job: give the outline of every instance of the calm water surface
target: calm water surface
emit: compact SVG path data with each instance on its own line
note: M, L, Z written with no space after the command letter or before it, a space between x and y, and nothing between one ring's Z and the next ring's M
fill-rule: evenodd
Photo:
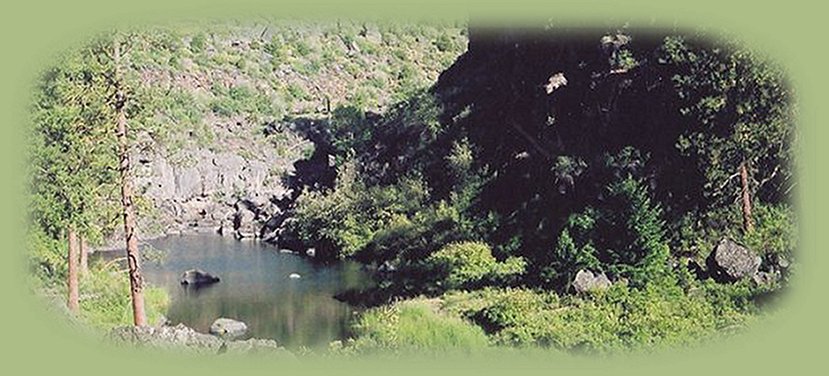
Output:
M369 278L357 263L345 262L332 265L318 265L303 257L293 254L279 252L275 247L252 241L239 241L214 235L185 235L167 237L147 242L164 257L161 262L145 261L142 265L145 279L151 284L165 288L170 292L171 303L166 316L173 324L182 323L206 334L210 325L216 318L225 317L239 320L248 324L248 337L275 339L280 345L290 348L305 346L311 348L326 347L330 341L347 338L350 321L358 310L332 297L345 289L369 286ZM181 273L195 267L220 277L221 282L198 289L186 288L180 285ZM298 279L288 278L291 273L297 273L302 277ZM154 250L146 250L147 254L159 253Z

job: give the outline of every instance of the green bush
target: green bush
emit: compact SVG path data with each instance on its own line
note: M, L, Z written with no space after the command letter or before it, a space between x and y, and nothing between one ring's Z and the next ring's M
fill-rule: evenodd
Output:
M444 355L451 352L468 353L483 349L488 346L488 339L480 328L462 319L439 313L434 300L414 299L372 309L363 313L353 328L356 338L348 342L338 350L342 353L361 353L384 352L402 353L406 352L431 353Z
M499 282L503 283L503 280L523 273L526 265L523 259L516 257L512 257L502 262L498 262L492 254L490 247L484 243L467 241L459 243L453 243L446 246L429 256L426 260L429 269L434 272L433 276L437 279L437 284L446 289L452 289L475 286L484 283Z
M774 254L787 256L792 254L796 249L797 245L796 220L794 212L788 205L778 205L756 204L753 209L753 217L755 224L754 230L743 237L743 243L752 250L762 255Z
M492 271L497 261L492 255L491 250L488 245L477 242L464 242L451 244L434 253L426 259L427 261L436 272L443 276L441 283L447 288L457 288L467 284L479 281Z
M105 330L118 326L133 324L132 310L129 278L126 271L115 270L111 267L107 268L100 267L92 269L81 280L80 318L91 326L98 329ZM144 289L145 310L148 323L153 324L159 322L169 303L169 295L161 288L149 286Z
M366 247L379 231L400 220L400 216L414 216L428 195L428 191L419 177L403 177L395 185L366 187L364 183L357 179L356 166L352 163L347 163L340 167L335 189L325 192L307 192L301 196L297 202L295 232L308 244L328 246L331 256L342 258L351 256Z
M496 344L523 347L549 347L572 351L603 353L637 350L651 350L672 346L695 344L706 338L711 338L745 326L752 322L751 292L743 287L724 287L714 284L697 288L694 293L686 293L674 286L662 286L651 284L639 290L618 283L607 290L581 297L572 296L560 298L553 293L524 289L489 288L471 292L452 292L444 296L446 310L453 314L468 318L484 328Z
M204 51L207 45L207 36L203 33L198 33L192 37L190 43L190 48L193 53L196 54L200 53Z

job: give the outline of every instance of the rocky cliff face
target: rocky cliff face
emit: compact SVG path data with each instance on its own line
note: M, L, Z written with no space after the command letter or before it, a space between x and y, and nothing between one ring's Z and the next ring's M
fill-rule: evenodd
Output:
M307 119L324 119L340 104L380 111L395 100L397 92L431 84L442 70L466 49L465 27L450 25L373 25L362 23L305 24L272 22L244 22L177 28L155 28L135 37L136 46L129 57L140 82L135 89L143 106L141 118L132 119L135 142L132 163L138 202L139 237L143 239L185 232L216 232L228 236L273 240L299 187L315 187L319 182L333 181L326 152L320 149L319 130L309 132ZM120 233L112 234L110 247L121 247Z
M262 225L282 211L279 204L291 193L283 184L282 174L290 174L290 170L277 172L273 167L286 164L290 166L293 162L281 159L273 153L260 154L253 158L248 159L234 152L217 152L206 149L196 149L189 152L190 162L181 164L172 163L161 154L143 154L135 158L136 183L145 200L155 209L153 214L144 218L142 225L145 237L192 231L199 232L215 232L240 238L254 238L263 236Z

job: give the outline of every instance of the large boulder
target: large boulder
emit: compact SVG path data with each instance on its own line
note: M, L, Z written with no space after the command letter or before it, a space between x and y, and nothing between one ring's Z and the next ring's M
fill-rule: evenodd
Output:
M597 273L595 274L591 271L582 269L578 271L572 283L573 288L579 293L581 293L606 289L612 285L612 283L604 273Z
M183 285L195 286L199 286L211 284L219 282L220 278L199 269L193 269L183 272L180 282Z
M709 275L719 282L732 282L747 278L751 278L758 272L762 258L747 248L738 244L732 240L724 237L709 256L707 260Z
M247 325L243 322L227 318L219 318L212 323L209 329L209 333L225 338L236 338L241 337L247 333Z

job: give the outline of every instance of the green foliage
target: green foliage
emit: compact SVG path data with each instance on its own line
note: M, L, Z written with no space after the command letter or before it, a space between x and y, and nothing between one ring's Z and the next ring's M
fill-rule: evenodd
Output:
M106 39L95 39L75 52L66 54L40 77L33 101L28 155L30 166L27 177L29 186L30 250L34 267L45 273L39 274L47 284L54 283L49 279L62 277L61 252L65 251L63 244L67 231L71 228L90 243L95 244L114 230L118 217L118 167L117 145L114 129L114 114L110 100L115 89L110 83L113 67L106 53L112 42ZM139 110L133 102L127 102L127 110L135 112Z
M112 266L103 265L92 269L81 281L80 289L82 298L80 302L80 318L94 328L107 330L117 326L132 325L133 321L129 279L126 271L113 270ZM156 287L149 287L144 289L145 307L148 323L158 323L169 304L169 297L164 289Z
M703 214L689 213L676 224L678 229L671 240L676 243L680 253L694 258L699 261L704 260L722 238L727 237L735 240L762 256L769 255L780 255L786 257L792 257L797 247L796 217L792 208L785 204L774 204L756 203L753 208L755 227L752 232L746 233L742 232L742 218L740 210L736 205L711 211Z
M791 141L794 137L792 95L781 68L751 51L739 47L732 43L721 43L702 49L699 44L682 37L665 38L659 62L675 66L676 74L672 77L684 117L688 119L687 129L677 141L677 148L686 155L695 157L708 178L703 191L722 205L728 205L739 193L735 176L740 164L747 163L753 181L750 187L752 193L764 193L768 199L777 199L767 191L776 185L774 192L784 188L792 178L792 171L787 162L792 159Z
M426 261L439 273L445 275L443 283L449 288L455 288L479 281L490 272L496 263L496 259L492 256L490 248L486 244L475 242L468 242L450 244L429 256Z
M668 277L668 265L670 253L665 238L664 222L661 218L661 209L651 202L646 188L632 178L628 178L609 187L610 195L609 203L611 210L602 214L597 225L605 228L598 231L606 231L602 239L607 243L600 245L599 259L607 265L611 273L628 278L633 285L641 286L650 281L658 281Z
M794 211L786 205L762 205L754 205L753 213L755 224L754 230L744 235L742 242L752 250L762 255L767 255L774 254L788 257L792 255L797 248L797 239L798 239L796 227L797 222Z
M542 277L547 283L560 289L566 289L569 284L580 269L591 269L607 272L618 278L626 278L633 286L643 286L650 281L658 281L670 277L668 266L670 254L665 237L664 223L661 217L661 209L649 200L647 189L631 177L613 183L608 186L606 198L598 209L588 207L583 212L571 215L565 227L559 235L557 245L542 270Z
M445 33L441 33L438 37L434 42L434 44L439 51L443 52L451 50L454 46L454 42L450 36Z
M198 33L192 37L190 43L190 48L192 52L197 54L204 52L207 45L207 36L203 33Z
M492 337L496 344L523 347L532 346L549 347L573 351L601 353L637 350L653 350L670 346L695 344L702 338L722 335L726 331L744 327L751 322L750 300L734 301L735 291L725 292L721 285L709 284L699 293L686 294L677 288L652 285L639 289L617 284L608 290L588 296L560 298L552 293L522 289L484 289L469 293L449 293L445 297L447 311L470 319L483 327Z
M335 190L327 192L307 192L297 201L296 218L296 230L303 240L320 248L330 251L329 257L346 257L365 247L377 231L396 221L400 215L413 215L428 196L428 191L418 177L403 177L397 185L368 187L357 179L356 166L350 162L341 166Z
M229 117L240 114L256 114L256 116L261 118L268 117L281 117L283 109L279 105L274 99L266 95L258 93L248 86L243 85L233 86L228 89L220 85L213 86L213 92L216 96L210 105L211 110L216 114L225 117Z
M481 329L459 318L445 315L437 311L436 302L422 299L415 299L373 309L364 312L354 326L356 338L334 349L337 353L352 354L361 354L382 352L402 354L416 352L420 354L427 353L444 355L448 353L469 353L482 350L488 346L488 340Z
M426 260L429 267L435 274L438 284L446 289L453 289L476 285L484 282L496 280L500 282L509 277L521 274L525 271L526 264L522 258L512 257L503 262L498 262L492 255L490 247L483 243L477 242L463 242L450 244L431 254Z

